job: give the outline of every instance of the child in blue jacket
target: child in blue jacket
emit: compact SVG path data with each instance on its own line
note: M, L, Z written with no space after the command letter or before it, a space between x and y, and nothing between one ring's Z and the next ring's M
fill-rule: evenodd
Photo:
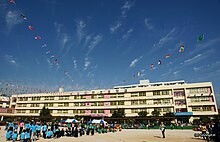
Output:
M12 135L12 140L13 142L17 141L18 134L17 131L14 131Z
M6 134L6 140L10 140L13 132L9 129Z

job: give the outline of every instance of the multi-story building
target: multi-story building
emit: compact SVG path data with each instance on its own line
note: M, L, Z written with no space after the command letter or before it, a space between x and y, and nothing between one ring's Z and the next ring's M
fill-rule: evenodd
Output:
M10 101L8 96L4 95L5 94L0 94L0 108L9 108Z
M53 116L92 116L90 117L104 116L109 117L116 110L120 109L124 109L126 116L132 117L137 116L139 111L147 111L150 116L151 112L155 110L159 111L161 116L172 111L177 116L185 116L193 118L203 115L208 115L212 116L218 114L217 109L216 101L212 84L211 82L193 83L185 83L185 81L160 82L154 83L150 83L149 80L141 80L139 84L130 85L122 86L117 86L112 89L93 90L87 91L82 91L66 92L62 89L58 92L44 93L26 94L12 95L11 102L10 101L11 108L15 108L14 116L38 116L41 109L44 105L49 108Z

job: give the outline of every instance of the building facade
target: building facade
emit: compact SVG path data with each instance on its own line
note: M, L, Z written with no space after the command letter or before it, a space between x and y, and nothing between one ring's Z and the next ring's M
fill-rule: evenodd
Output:
M65 116L69 117L77 115L80 116L88 116L95 117L100 116L110 117L113 112L121 108L125 110L125 115L131 117L138 116L138 112L143 111L147 111L149 117L154 110L159 111L161 116L167 113L172 112L177 115L181 114L185 115L190 113L192 115L191 118L203 115L211 115L209 116L217 115L218 113L213 87L211 82L193 83L186 83L183 81L161 82L154 83L150 83L149 80L141 80L139 84L130 85L122 86L117 86L112 89L92 90L86 91L82 91L66 92L61 89L63 91L58 92L46 93L26 94L12 95L10 107L15 109L13 116L38 116L43 106L45 106L50 109L52 116Z

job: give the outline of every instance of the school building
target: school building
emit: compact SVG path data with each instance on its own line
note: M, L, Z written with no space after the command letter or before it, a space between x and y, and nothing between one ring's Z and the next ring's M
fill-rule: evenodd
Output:
M218 111L214 92L213 87L211 82L187 83L183 80L179 81L163 82L150 83L150 80L140 80L140 83L131 85L117 86L111 89L105 89L81 91L77 91L65 92L63 88L60 88L58 92L43 93L27 94L16 94L11 96L10 103L10 107L15 110L13 116L39 116L40 111L43 106L48 107L53 117L57 117L55 116L71 117L76 115L80 116L101 117L110 117L114 111L120 109L124 109L125 113L127 117L131 117L138 116L138 112L143 111L147 111L149 116L151 116L152 111L156 110L160 112L160 117L167 113L172 112L174 113L176 117L187 117L191 121L195 118L199 117L203 115L213 116L218 114Z

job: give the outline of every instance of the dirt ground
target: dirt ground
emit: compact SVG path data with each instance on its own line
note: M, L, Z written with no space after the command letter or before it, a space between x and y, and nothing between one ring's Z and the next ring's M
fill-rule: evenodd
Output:
M82 136L77 138L73 137L62 137L57 139L51 138L53 139L46 139L46 140L41 138L38 142L73 142L71 141L78 142L203 142L201 141L206 142L203 140L198 138L194 138L194 134L195 132L191 130L166 130L166 138L162 138L161 132L159 129L157 130L134 129L133 129L124 129L120 132L112 133L109 132L105 134L101 134L95 133L94 137L90 135L89 136L85 135ZM4 142L6 141L5 137L6 133L7 132L3 130L3 127L1 127L0 134L0 142Z

